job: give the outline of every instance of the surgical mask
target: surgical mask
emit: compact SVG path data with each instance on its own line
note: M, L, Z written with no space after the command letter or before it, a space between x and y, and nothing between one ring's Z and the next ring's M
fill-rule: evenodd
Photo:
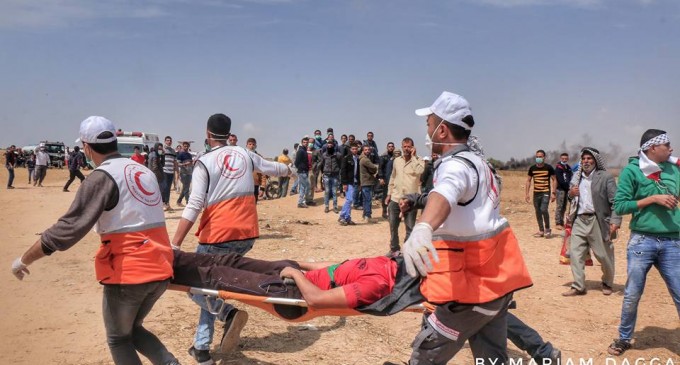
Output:
M204 144L205 151L208 152L211 150L211 146L208 144Z
M536 163L540 164L544 162L544 158L536 157L535 160Z
M164 150L162 149L158 149L157 152L159 155L163 155L164 154Z
M567 162L560 161L560 164L565 165L567 165Z
M464 143L459 143L439 142L434 142L429 134L426 133L425 140L425 146L429 152L430 156L432 153L432 148L434 144L445 145L460 145ZM433 136L442 124L444 121L443 119L434 130L432 134L432 136Z
M314 137L318 140L321 140L323 138L319 135L317 135Z

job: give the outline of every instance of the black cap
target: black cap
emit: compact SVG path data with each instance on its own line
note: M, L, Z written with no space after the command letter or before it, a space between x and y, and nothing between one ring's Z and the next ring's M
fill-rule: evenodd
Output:
M218 113L210 116L207 122L207 130L212 134L219 137L227 137L230 133L231 123L231 119L224 114Z

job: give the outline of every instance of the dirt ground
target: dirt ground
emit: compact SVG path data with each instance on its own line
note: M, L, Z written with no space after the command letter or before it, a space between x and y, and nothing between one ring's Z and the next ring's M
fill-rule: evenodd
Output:
M9 273L12 261L29 247L68 207L80 183L75 182L69 194L61 191L68 174L66 170L49 169L43 189L28 186L26 169L17 169L15 190L6 190L7 169L0 169L0 206L4 209L0 219L0 267L2 271L0 306L0 364L111 364L111 359L106 344L101 313L101 287L94 278L93 257L98 245L98 237L92 232L69 251L57 253L32 265L30 275L20 282ZM680 336L678 315L664 284L656 270L650 272L639 312L634 347L623 357L607 360L606 348L617 335L626 265L625 248L629 233L627 216L616 246L616 264L615 293L607 298L599 291L600 271L598 264L587 269L589 295L569 298L561 297L571 281L570 267L557 264L562 237L547 239L530 237L537 229L532 205L523 202L524 172L505 173L502 212L508 218L518 237L535 284L532 288L516 293L518 308L513 312L562 350L564 363L594 360L594 364L621 364L642 358L645 364L652 364L655 358L680 364ZM240 350L227 355L213 354L220 364L381 364L386 361L406 361L410 353L410 343L419 330L420 314L403 313L387 318L366 316L342 318L332 317L317 319L304 324L289 324L254 308L249 308L237 303L237 307L248 310L251 319L242 334ZM389 230L387 221L346 227L339 226L333 213L324 214L322 204L308 209L296 209L296 196L261 202L258 206L261 234L249 256L264 259L331 260L382 255L388 250ZM182 292L168 291L158 303L145 323L185 365L194 363L185 351L191 346L199 310ZM471 364L470 350L466 348L449 363L454 364ZM167 214L168 231L174 234L181 211ZM529 357L510 344L510 356L528 362ZM191 234L183 249L195 250L195 237ZM352 213L358 221L361 211Z

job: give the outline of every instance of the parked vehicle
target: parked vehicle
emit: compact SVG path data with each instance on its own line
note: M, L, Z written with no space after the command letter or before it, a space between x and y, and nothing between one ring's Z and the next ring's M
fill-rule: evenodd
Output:
M120 130L116 133L118 141L118 150L120 154L126 157L129 157L133 155L135 146L139 147L142 153L144 145L148 146L149 150L153 150L154 144L160 141L160 140L157 134L141 132L127 132Z

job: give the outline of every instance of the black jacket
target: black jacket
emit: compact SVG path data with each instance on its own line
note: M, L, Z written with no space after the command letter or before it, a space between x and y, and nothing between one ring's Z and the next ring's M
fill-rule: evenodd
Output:
M308 173L310 168L309 167L309 162L306 148L302 146L300 146L297 151L295 157L294 165L296 168L298 173Z
M355 163L354 165L353 155L350 152L350 154L342 158L341 163L341 185L353 185L355 177L354 170ZM360 184L359 177L359 171L358 167L359 161L359 156L357 156L357 172L356 176L357 184Z

